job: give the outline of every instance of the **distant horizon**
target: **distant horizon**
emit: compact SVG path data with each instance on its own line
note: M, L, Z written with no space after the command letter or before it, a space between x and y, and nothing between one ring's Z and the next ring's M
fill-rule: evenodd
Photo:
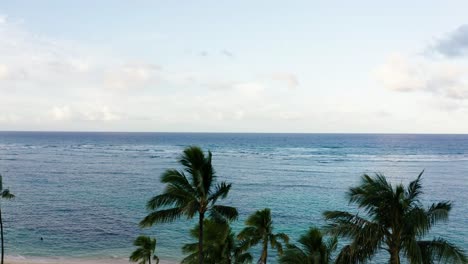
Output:
M292 134L305 135L309 134L318 135L322 134L325 135L329 134L332 135L398 135L467 135L468 137L468 133L411 133L403 132L401 133L397 132L393 133L375 132L240 132L218 131L75 131L43 130L0 130L0 133L109 133L122 134L126 133L145 134L145 133L150 134L158 134L156 133L167 134L171 133L174 134Z

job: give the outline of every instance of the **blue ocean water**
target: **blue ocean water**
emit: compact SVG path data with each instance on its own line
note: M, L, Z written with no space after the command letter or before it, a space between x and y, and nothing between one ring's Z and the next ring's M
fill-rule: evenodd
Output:
M180 247L190 240L188 233L194 222L185 220L170 224L158 225L150 229L140 230L137 224L146 214L145 203L152 196L160 193L164 186L159 183L160 174L167 168L178 168L176 159L187 145L198 145L213 152L213 161L219 179L234 183L229 198L221 202L237 206L241 218L234 224L236 230L240 229L246 216L259 209L271 207L276 231L289 233L294 241L311 225L320 226L324 224L321 213L325 210L354 210L353 206L348 206L345 194L349 187L357 184L362 173L384 172L394 183L406 183L414 179L424 168L423 185L424 189L423 202L427 204L442 200L450 200L454 203L449 222L435 227L429 237L442 236L468 251L468 135L302 134L225 134L203 133L70 133L48 132L0 132L0 172L4 177L4 183L18 198L2 203L5 224L6 253L10 255L34 256L97 257L127 257L132 249L132 240L140 233L158 236L158 255L163 259L181 260ZM382 253L373 260L378 263L387 256Z

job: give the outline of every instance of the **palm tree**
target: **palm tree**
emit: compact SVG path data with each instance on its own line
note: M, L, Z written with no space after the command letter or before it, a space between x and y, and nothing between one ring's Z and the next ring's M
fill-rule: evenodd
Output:
M235 239L235 235L228 222L222 221L221 222L213 219L204 219L204 257L205 264L240 264L251 263L252 257L249 253L242 251L238 246L237 240ZM194 264L198 263L198 243L192 243L183 245L183 253L191 253L181 262L184 264ZM198 224L190 233L192 237L197 238L199 237L199 229Z
M151 264L151 260L154 259L156 264L160 263L159 262L159 258L153 253L155 253L156 245L156 239L141 235L136 238L134 242L134 246L139 247L131 254L130 259L130 261L135 262L139 262L139 264L147 264L145 263Z
M306 264L326 264L330 263L331 259L331 253L336 250L338 241L336 236L329 239L325 242L322 235L321 231L317 228L310 228L308 232L304 235L302 235L298 241L303 247L299 247L295 245L288 245L282 256L280 257L279 262L281 264L295 264L299 263Z
M1 202L0 205L0 224L1 244L1 264L5 263L4 262L4 244L3 225L2 215L1 206ZM2 177L0 174L0 195L1 199L9 200L15 197L12 193L10 193L9 189L3 189L3 186Z
M238 239L242 240L240 248L245 250L256 245L260 243L262 244L262 248L261 255L257 263L260 264L266 264L268 255L268 244L272 248L277 250L280 255L283 253L283 247L279 239L288 244L289 238L285 233L281 233L273 234L273 225L271 217L271 213L270 209L266 208L265 209L257 211L253 214L249 216L245 223L247 225L238 235Z
M422 193L421 178L423 171L418 177L407 186L400 184L392 186L382 174L377 174L373 177L366 175L362 176L360 185L350 189L348 195L350 203L354 203L365 212L366 217L342 211L328 211L324 213L325 218L332 223L327 227L332 234L352 239L351 244L343 248L338 257L344 263L360 263L369 259L381 248L385 249L390 255L390 264L400 264L400 254L407 258L410 263L431 263L435 261L445 260L451 263L467 263L467 259L462 250L441 238L436 238L431 241L420 241L419 239L427 235L432 226L439 222L448 220L451 203L446 201L433 204L425 210L421 204L419 198Z
M184 169L180 170L170 169L163 173L161 178L161 182L167 184L163 193L150 199L147 204L147 208L152 211L139 223L143 227L149 227L156 223L161 223L170 222L185 216L189 219L193 218L197 213L199 217L199 239L198 243L199 251L199 263L203 264L203 225L206 213L208 213L214 218L226 220L233 220L237 218L238 214L237 210L233 207L220 205L216 205L217 200L226 198L232 186L224 182L216 183L216 176L212 164L212 155L210 151L206 156L199 147L192 146L185 149L179 161Z

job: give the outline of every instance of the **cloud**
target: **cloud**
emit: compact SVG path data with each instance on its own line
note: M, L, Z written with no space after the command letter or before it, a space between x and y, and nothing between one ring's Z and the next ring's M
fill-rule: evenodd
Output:
M295 74L288 72L274 72L276 73L265 74L259 75L255 77L244 81L228 80L213 79L197 77L191 78L195 82L199 82L201 86L205 86L211 89L216 90L238 90L239 92L239 87L250 87L250 90L262 91L267 90L284 90L284 87L291 89L295 88L299 86L299 82L297 77Z
M279 72L272 74L271 77L273 80L278 81L282 83L286 84L287 87L292 88L297 88L295 87L299 86L299 82L297 76L294 74L286 72Z
M122 119L119 115L111 111L108 107L103 105L99 106L86 105L85 107L73 107L67 105L63 106L56 106L49 110L49 118L54 121L64 122L71 121L114 121Z
M81 114L80 118L86 121L116 121L121 119L121 117L117 114L113 112L106 106L100 106L96 109L87 110Z
M0 64L0 80L5 79L9 78L8 77L8 67L6 65L2 64Z
M126 64L122 66L115 69L109 70L105 78L105 86L113 89L126 90L132 88L139 88L153 84L157 82L158 76L161 70L160 66L154 64L140 63L135 64Z
M426 84L426 77L424 72L421 68L417 66L412 64L409 59L401 54L396 53L389 56L384 64L376 71L376 75L378 79L383 85L386 89L405 92L424 89L424 87Z
M1 122L10 124L12 119L23 127L31 127L61 129L89 128L94 130L99 125L119 124L121 130L129 129L127 125L137 123L144 128L176 124L183 128L192 116L202 117L203 125L208 127L219 122L271 119L277 117L292 116L291 112L281 110L282 95L289 93L287 88L297 87L298 81L294 74L285 72L271 73L258 73L253 76L236 75L231 79L222 68L176 65L162 67L150 60L130 60L118 54L108 53L95 47L83 46L78 43L35 34L25 29L23 24L12 24L9 20L0 25L0 97L8 104L0 104ZM210 51L209 55L232 56L232 52L218 50L218 54ZM288 114L277 115L281 111ZM213 125L214 131L220 127ZM34 124L30 120L38 120Z
M50 115L53 120L58 121L67 121L72 119L72 113L69 106L64 106L60 107L56 106L50 110Z
M221 50L221 54L227 57L232 57L230 58L234 57L234 54L230 51L226 49L222 49L224 50Z
M436 43L429 48L433 51L448 57L460 57L466 55L468 51L468 24L464 24L459 27L455 30L451 32L444 37L436 41Z
M425 92L451 99L468 100L468 67L466 64L449 61L435 61L420 57L408 57L401 54L392 54L387 60L376 72L377 78L386 89L402 92Z
M237 92L243 96L248 97L256 97L263 93L266 89L265 85L263 83L257 82L251 81L253 82L243 82L234 84L233 87Z
M100 55L91 53L73 42L57 39L48 38L35 34L29 32L23 28L21 23L4 19L0 26L0 80L11 81L10 86L17 88L26 85L30 87L35 87L46 84L50 87L61 85L62 87L66 85L86 85L95 78L97 67L103 65L96 65L94 61L102 59Z

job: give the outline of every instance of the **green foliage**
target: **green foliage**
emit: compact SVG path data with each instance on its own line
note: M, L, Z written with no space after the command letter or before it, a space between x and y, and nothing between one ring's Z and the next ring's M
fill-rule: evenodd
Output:
M230 221L236 219L238 215L237 211L234 207L219 205L216 204L217 200L226 198L231 188L231 184L227 184L226 182L216 183L216 177L214 169L212 165L212 155L210 151L206 156L199 147L192 146L185 149L179 161L183 168L182 170L170 169L164 172L161 178L161 182L167 185L162 194L155 196L148 201L147 208L151 211L140 223L140 227L149 227L156 223L160 223L171 222L185 215L189 220L198 214L199 218L199 237L198 248L203 249L203 221L207 212L214 218L220 221ZM198 262L203 264L203 250L199 250Z
M3 189L3 178L0 174L0 197L7 200L13 199L15 196L8 190L10 189Z
M300 244L300 246L292 245L288 244L286 249L283 254L279 259L279 264L327 264L331 262L331 253L336 250L338 241L336 236L324 241L321 231L317 228L310 228L308 232L300 237L298 241Z
M466 263L466 258L462 250L449 243L442 243L443 240L437 239L430 243L417 240L425 236L433 225L447 220L451 206L451 202L442 202L436 203L426 209L422 207L419 197L422 193L421 172L419 176L406 187L401 184L392 186L381 173L374 176L364 175L359 186L351 188L348 194L349 201L365 212L365 217L341 211L328 211L324 213L325 218L331 222L327 229L331 234L352 239L352 243L342 249L337 258L337 263L362 263L369 259L382 247L390 253L390 263L400 263L400 254L404 255L411 263L431 263L436 259L444 261L451 260L451 263Z
M156 239L141 235L135 239L134 244L137 248L131 255L129 259L133 262L137 262L140 264L144 264L148 263L151 264L151 260L154 259L156 264L159 263L159 258L155 255L154 255L156 247Z
M149 227L156 223L162 223L174 221L182 216L189 218L193 218L196 214L208 212L218 218L226 220L233 220L237 218L238 214L236 209L228 206L216 205L217 200L226 198L232 185L225 182L217 183L215 173L211 163L212 155L210 151L206 157L199 147L192 146L184 150L183 154L179 161L183 168L183 170L170 169L164 172L161 178L161 182L167 185L162 194L155 196L148 201L147 207L151 212L140 222L140 226L145 227Z
M277 250L280 256L283 252L283 246L280 240L281 240L285 243L289 243L289 238L286 234L282 233L273 234L273 226L270 209L266 208L267 209L260 210L249 216L245 223L247 227L244 228L238 235L238 237L241 241L240 247L242 250L246 250L260 243L261 243L262 247L262 251L258 263L264 264L267 263L268 251L269 246L273 249Z
M204 219L203 239L204 263L209 264L238 264L251 263L252 257L250 254L239 249L237 241L234 233L227 222L220 222L213 219ZM198 243L191 243L183 245L183 252L189 254L182 262L184 264L195 264L199 262L198 257ZM190 233L193 238L199 238L199 225L192 229Z

